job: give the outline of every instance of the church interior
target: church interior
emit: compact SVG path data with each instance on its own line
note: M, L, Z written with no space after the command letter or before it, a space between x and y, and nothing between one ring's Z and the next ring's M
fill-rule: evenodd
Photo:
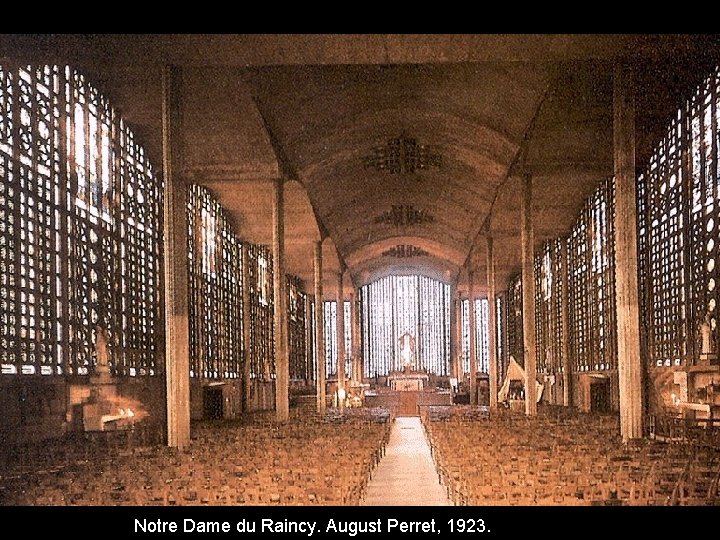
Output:
M720 37L711 35L390 35L3 34L0 45L0 505L503 505L717 505L720 501L720 334L718 322L720 195Z

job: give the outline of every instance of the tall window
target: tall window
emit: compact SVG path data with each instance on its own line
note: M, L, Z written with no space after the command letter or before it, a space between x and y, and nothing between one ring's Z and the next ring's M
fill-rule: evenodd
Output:
M496 341L497 347L496 351L498 379L500 381L504 380L505 374L507 371L508 360L506 352L507 350L507 333L506 329L507 323L506 311L505 307L506 303L504 294L496 296Z
M139 376L156 374L156 332L159 321L160 208L162 188L142 147L137 144L132 132L106 98L80 74L68 67L48 66L0 67L0 363L3 374L84 375L93 372L98 328L107 333L111 372L117 375Z
M470 373L470 303L468 299L462 299L460 305L461 327L461 357L463 373Z
M220 205L204 187L194 185L189 188L187 207L189 273L189 301L191 369L190 376L211 379L240 377L243 363L242 316L242 246L233 231Z
M324 316L325 330L324 328L325 347L326 376L336 375L336 369L338 356L337 345L337 301L323 301L324 311Z
M477 371L481 373L488 373L489 367L488 332L488 300L485 298L475 298L475 336L477 367ZM462 365L465 373L469 373L470 367L470 301L464 298L461 302L461 329Z
M448 284L423 276L390 276L380 279L361 288L361 318L363 326L363 357L365 361L365 377L383 376L392 371L402 369L409 351L403 351L400 337L408 336L410 343L414 343L414 348L411 352L415 367L434 373L444 375L448 374L450 338L450 293Z
M651 366L661 367L691 365L708 352L717 353L719 336L717 319L718 245L718 161L720 74L716 69L678 110L663 139L656 148L647 167L638 179L640 276L644 348Z
M563 273L563 248L564 239L555 239L544 244L542 251L535 259L536 323L536 358L538 371L545 373L556 373L562 370L563 360L562 355L564 339L562 321L562 297L565 289Z
M506 323L507 347L508 363L511 356L514 360L524 367L523 319L522 314L523 301L522 298L522 281L521 276L517 275L510 283L506 297Z
M326 359L326 376L337 376L338 349L337 334L337 301L324 301L325 329ZM344 301L344 334L345 356L345 377L351 377L352 373L352 353L351 346L352 334L351 311L351 303L348 301Z
M268 247L248 243L250 310L250 335L251 341L249 345L250 367L250 378L269 380L273 378L275 374L274 319L274 302L272 282L273 277L272 264L272 255Z
M302 289L302 280L294 276L288 275L287 280L288 310L288 338L290 365L290 378L294 380L304 380L311 379L313 375L308 372L307 343L306 296Z
M308 349L308 357L309 379L315 381L317 380L317 359L316 336L316 317L315 313L316 305L314 298L310 302L310 318L307 324L309 326L308 335L308 341L307 345Z
M611 178L602 183L586 203L572 230L568 243L568 302L569 342L577 371L599 371L617 368L617 347L615 325L615 275L614 252L614 183Z
M570 354L575 360L575 370L581 372L610 370L617 368L616 314L615 303L614 218L614 181L609 179L602 182L584 206L567 240L559 239L546 243L541 254L534 259L536 327L536 355L538 371L549 373L561 372L563 363L562 353L565 338L562 326L562 297L566 286L568 297L568 317ZM507 295L507 352L523 365L522 306L522 281L520 275L511 281ZM567 261L564 261L563 242L567 242ZM562 274L567 263L567 275Z
M488 302L487 298L477 298L475 302L476 324L475 322L476 336L476 356L478 363L478 372L483 373L489 373L489 359L488 336Z

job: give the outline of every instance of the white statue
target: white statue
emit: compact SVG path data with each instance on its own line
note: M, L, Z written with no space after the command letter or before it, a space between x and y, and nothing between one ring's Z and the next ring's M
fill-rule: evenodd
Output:
M414 358L415 340L413 336L408 332L407 332L401 336L399 340L400 342L400 356L402 363L402 367L412 367L414 363Z
M700 326L701 348L701 354L705 355L713 353L712 331L710 321L710 313L707 313Z

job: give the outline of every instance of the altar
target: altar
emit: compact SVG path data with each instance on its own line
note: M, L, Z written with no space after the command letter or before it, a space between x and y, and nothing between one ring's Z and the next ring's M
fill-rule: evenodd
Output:
M410 332L406 332L398 339L399 353L402 369L403 370L391 372L388 376L388 384L392 390L403 392L421 392L428 385L429 377L427 373L420 371L416 371L417 358L416 355L416 341L414 337Z
M423 372L417 372L407 369L401 372L393 372L388 377L388 384L392 390L407 392L416 391L423 391L428 384L429 378L428 374Z

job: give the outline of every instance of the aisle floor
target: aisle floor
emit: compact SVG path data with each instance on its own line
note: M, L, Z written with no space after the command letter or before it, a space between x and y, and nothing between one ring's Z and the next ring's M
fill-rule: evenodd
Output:
M424 430L419 417L395 417L385 455L381 460L369 483L363 504L367 506L445 506L450 505L445 488L440 484Z

